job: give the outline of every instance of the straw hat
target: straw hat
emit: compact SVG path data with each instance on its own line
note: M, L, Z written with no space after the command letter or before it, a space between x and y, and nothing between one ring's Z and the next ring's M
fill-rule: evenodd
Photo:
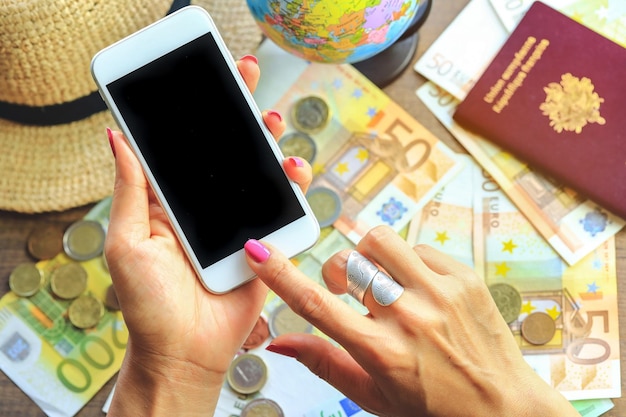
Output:
M0 3L0 209L28 213L59 211L97 201L111 194L114 181L114 161L105 132L106 127L117 127L100 97L90 72L90 62L96 52L190 2L178 0L29 0L5 0ZM244 0L198 0L191 2L207 9L217 24L234 58L252 53L263 37Z

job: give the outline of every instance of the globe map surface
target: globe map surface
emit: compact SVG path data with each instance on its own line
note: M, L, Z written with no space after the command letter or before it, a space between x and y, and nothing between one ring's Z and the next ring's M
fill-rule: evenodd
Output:
M354 63L367 59L385 49L396 41L410 25L420 5L420 0L247 0L249 8L265 35L283 49L306 60L329 63Z

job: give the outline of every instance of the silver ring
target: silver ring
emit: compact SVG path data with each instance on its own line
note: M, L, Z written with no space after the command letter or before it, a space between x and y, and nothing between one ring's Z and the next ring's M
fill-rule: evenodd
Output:
M373 297L378 304L382 306L388 306L397 300L402 295L404 288L387 274L381 271L380 271L375 275L371 284Z
M367 289L375 277L379 270L373 263L356 251L352 251L348 257L347 262L347 291L351 296L361 303L363 303L364 296Z
M379 270L373 263L356 251L352 251L348 257L347 264L347 290L350 295L362 304L367 289L371 284L373 297L378 304L382 306L388 306L397 300L404 291L403 287L384 272Z

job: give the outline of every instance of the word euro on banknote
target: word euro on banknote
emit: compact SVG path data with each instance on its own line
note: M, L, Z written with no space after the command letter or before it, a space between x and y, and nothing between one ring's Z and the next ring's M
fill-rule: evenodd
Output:
M497 288L492 294L516 339L525 359L545 381L558 390L569 400L577 400L620 397L621 393L620 360L615 242L613 236L573 266L566 265L501 190L493 179L476 164L474 175L474 262L476 271L482 276L490 289Z
M88 402L119 369L125 352L128 334L120 311L105 310L97 325L85 330L73 326L67 316L69 301L54 296L50 288L50 276L55 269L75 261L62 252L50 260L42 260L36 265L44 274L45 284L37 293L29 297L20 297L11 291L0 299L0 368L10 378L49 416L60 417L73 416ZM111 280L102 257L98 257L80 263L87 272L87 285L84 293L104 301ZM106 228L111 199L106 199L96 205L84 218L98 221Z
M495 180L501 188L533 225L539 233L561 256L570 265L574 264L590 253L603 242L623 228L625 221L607 212L591 201L580 197L574 191L555 182L538 173L486 139L467 130L457 124L452 117L459 101L434 83L428 82L417 90L418 97L437 118L478 162Z

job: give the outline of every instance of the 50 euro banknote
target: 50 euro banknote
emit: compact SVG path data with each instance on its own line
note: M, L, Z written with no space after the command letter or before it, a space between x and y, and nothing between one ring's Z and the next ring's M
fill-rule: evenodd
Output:
M349 64L335 65L308 62L288 54L266 41L256 53L263 73L267 75L254 94L260 108L272 108L286 115L287 128L281 140L294 132L308 138L309 155L314 177L307 196L310 202L312 198L323 194L326 204L324 208L325 218L318 218L321 224L331 224L356 244L372 227L385 224L399 232L408 225L414 214L430 200L439 189L460 171L462 164L455 153L373 83ZM315 98L326 110L323 117L325 122L316 131L306 132L299 127L292 115L299 110L298 103L309 98Z
M526 360L545 381L558 390L569 400L577 400L620 397L621 392L619 329L615 239L611 237L574 265L568 266L536 231L523 214L519 212L494 180L483 169L476 169L475 176L473 245L475 270L483 277L490 288L499 288L491 295L503 292L502 288L508 288L506 296L500 300L499 307L510 313L507 322Z
M519 20L535 0L470 0L467 4L435 41L431 44L414 65L415 71L441 87L457 99L462 101L507 39ZM571 17L617 43L626 46L626 3L622 0L545 0L544 3Z
M425 244L432 246L470 267L474 267L473 250L473 203L474 189L472 172L475 164L470 155L464 154L459 154L460 158L464 159L464 166L462 171L452 180L446 184L424 208L417 213L409 225L406 240L410 245Z
M0 369L38 405L47 416L62 417L75 415L102 387L119 369L124 356L128 334L120 311L105 310L96 327L84 330L73 326L67 318L68 301L57 299L50 290L49 275L58 267L74 261L62 252L52 259L38 262L36 267L43 272L46 281L43 288L30 297L20 297L11 291L0 299ZM88 274L86 293L104 301L111 280L102 257L80 262ZM111 199L106 199L94 207L84 218L99 221L106 226Z
M625 224L624 220L604 210L592 201L582 198L574 191L536 172L529 166L484 138L464 129L451 118L460 101L430 80L417 90L417 95L426 106L487 172L491 175L508 197L527 218L537 231L568 264L573 265L582 259L609 238L615 235Z
M525 359L542 378L560 392L588 415L597 415L613 405L609 399L620 395L620 369L619 328L617 307L616 264L614 238L610 238L574 266L566 265L502 191L492 177L474 160L469 160L461 174L451 181L410 225L407 241L411 244L428 244L472 267L490 289L504 286L510 290L505 297L493 295ZM445 195L462 187L471 190L469 203L465 197ZM537 318L544 318L543 327L528 328ZM594 400L592 404L575 401Z

